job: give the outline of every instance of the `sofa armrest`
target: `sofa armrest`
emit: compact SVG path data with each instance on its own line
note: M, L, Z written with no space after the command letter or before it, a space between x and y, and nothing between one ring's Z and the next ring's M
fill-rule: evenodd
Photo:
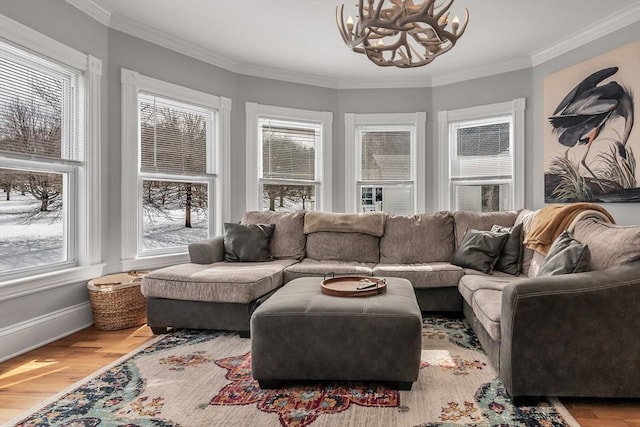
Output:
M575 396L640 397L640 304L640 261L600 271L522 280L505 286L502 296L500 370L500 377L512 396Z
M192 243L188 245L188 249L191 262L199 264L208 264L223 261L224 257L224 243L223 236L216 236L215 238Z

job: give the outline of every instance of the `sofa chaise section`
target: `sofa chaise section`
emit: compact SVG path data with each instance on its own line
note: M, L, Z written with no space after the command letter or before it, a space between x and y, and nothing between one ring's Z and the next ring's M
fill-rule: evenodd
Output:
M303 232L304 212L281 213L267 212L247 212L242 221L248 224L267 223L276 225L270 241L270 251L274 260L266 262L224 262L224 236L219 236L189 245L190 263L163 268L152 272L142 279L141 291L147 299L147 323L155 333L165 333L168 327L240 331L241 336L249 336L250 317L256 307L284 284L284 269L303 257L306 238Z
M239 263L217 262L206 264L189 263L161 269L151 273L144 278L141 289L147 300L147 322L154 332L165 332L167 327L179 328L214 329L232 330L244 332L249 330L249 319L251 313L264 297L283 285L283 269L297 261L293 260L277 260L272 262L256 263Z

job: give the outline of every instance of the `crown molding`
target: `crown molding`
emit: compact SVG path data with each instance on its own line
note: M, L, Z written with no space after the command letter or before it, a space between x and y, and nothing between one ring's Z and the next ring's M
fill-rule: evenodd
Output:
M619 29L634 23L640 21L640 2L628 7L612 15L597 22L584 30L577 32L562 40L547 47L531 53L531 62L533 67L541 64L611 33Z
M481 67L474 67L458 72L431 78L431 87L436 87L481 78L524 69L530 68L532 65L530 57L526 56L512 60Z
M239 63L237 73L244 75L263 78L272 79L289 82L330 88L334 89L338 88L338 81L333 78L309 73L297 72L284 69L264 66L246 63Z
M240 63L177 37L166 34L152 27L126 17L108 12L92 0L67 0L65 1L108 27L194 58L234 73L301 84L337 89L436 87L534 67L633 23L640 21L640 3L632 5L611 16L601 20L582 31L577 32L559 42L520 58L483 67L476 67L458 72L432 77L396 78L343 79L246 63Z
M433 86L431 78L427 76L422 77L404 78L371 78L349 79L339 79L337 82L337 89L371 89L376 88L380 89L385 88L406 88L429 87Z
M111 13L106 10L97 4L92 0L66 0L66 2L75 7L89 16L106 26L110 26Z
M234 61L195 44L165 33L152 27L118 14L111 14L110 28L120 31L177 52L216 66L235 73L239 72L238 67L238 62Z

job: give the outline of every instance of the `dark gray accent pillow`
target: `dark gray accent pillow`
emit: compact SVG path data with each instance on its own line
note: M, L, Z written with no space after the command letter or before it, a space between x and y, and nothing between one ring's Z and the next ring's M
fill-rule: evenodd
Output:
M498 225L492 225L491 232L509 233L509 236L494 267L495 270L507 273L513 275L520 275L522 264L522 234L523 224L521 223L511 227L505 227Z
M510 234L487 231L481 231L468 228L458 248L454 254L452 260L452 264L465 268L471 268L486 273L490 273Z
M588 246L575 239L568 231L564 231L552 244L543 264L538 272L537 277L549 276L567 274L589 271L590 257L590 252Z
M275 226L272 224L246 224L224 223L224 261L231 262L257 262L270 261L273 259L269 249L269 245Z

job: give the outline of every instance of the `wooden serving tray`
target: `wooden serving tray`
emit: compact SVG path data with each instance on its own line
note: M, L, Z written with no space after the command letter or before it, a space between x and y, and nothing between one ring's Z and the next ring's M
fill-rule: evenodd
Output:
M352 276L345 276L343 277L337 277L326 279L321 282L321 292L327 295L342 297L360 297L376 295L386 291L386 280L374 277ZM367 283L375 283L375 287L370 287L366 289L356 289L360 286Z

